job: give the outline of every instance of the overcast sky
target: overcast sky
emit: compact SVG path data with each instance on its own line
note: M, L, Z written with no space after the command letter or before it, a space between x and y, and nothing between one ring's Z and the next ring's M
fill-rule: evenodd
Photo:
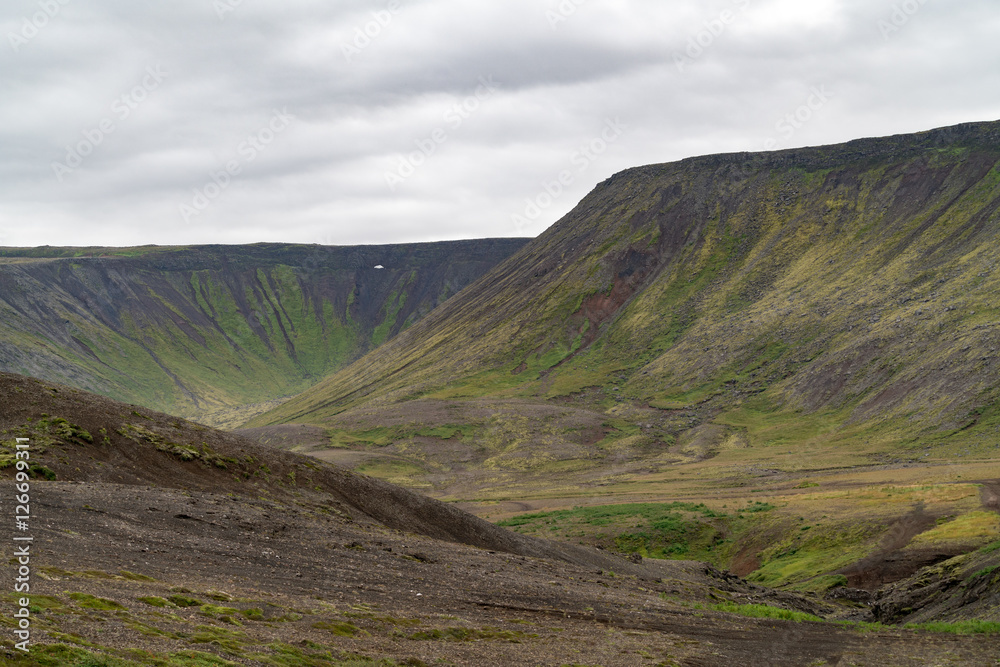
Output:
M777 149L923 130L962 122L1000 119L1000 9L995 0L376 0L5 0L0 17L0 245L107 245L284 242L350 244L537 235L571 209L594 185L624 168L710 153Z

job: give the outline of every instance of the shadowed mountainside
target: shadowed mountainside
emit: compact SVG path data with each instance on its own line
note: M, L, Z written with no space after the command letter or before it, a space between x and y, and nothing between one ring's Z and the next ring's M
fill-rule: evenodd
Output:
M404 330L525 243L521 238L403 245L345 247L263 244L246 246L150 247L124 249L72 248L0 249L0 368L68 384L165 411L215 422L233 421L224 410L295 394Z

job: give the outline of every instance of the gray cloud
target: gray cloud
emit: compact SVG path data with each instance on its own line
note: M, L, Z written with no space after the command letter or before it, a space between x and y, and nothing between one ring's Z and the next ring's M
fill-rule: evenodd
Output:
M599 181L623 168L706 153L818 144L1000 117L998 58L1000 13L988 0L812 0L717 0L713 2L634 0L403 0L267 3L251 0L179 0L168 4L130 0L18 0L6 4L0 20L0 220L0 244L107 245L275 241L369 243L537 234L566 212ZM545 191L564 171L572 175L554 198ZM294 116L276 131L273 118L284 113ZM624 128L607 141L609 120Z

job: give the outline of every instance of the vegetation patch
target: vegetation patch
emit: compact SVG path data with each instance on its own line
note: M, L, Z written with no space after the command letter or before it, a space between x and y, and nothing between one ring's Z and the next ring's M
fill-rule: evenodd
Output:
M822 618L807 613L775 607L767 605L753 604L720 603L711 605L710 608L716 611L731 613L753 618L763 618L801 622L805 621L818 622L826 622Z
M7 667L21 666L28 667L139 667L150 664L149 662L138 662L59 643L33 645L29 654L0 657L0 665ZM190 663L186 667L208 667L209 663L204 663L197 665ZM172 665L181 665L181 663L160 663Z
M821 594L826 592L832 589L846 586L849 583L847 577L843 575L825 575L809 579L792 586L793 591Z
M326 630L335 636L352 637L360 635L367 635L368 633L353 624L345 622L329 621L319 621L312 624L312 627L317 629Z
M167 598L171 603L178 607L183 607L181 608L190 607L201 606L204 604L202 601L179 594L174 594Z
M164 452L175 456L182 461L200 460L207 464L224 469L230 464L238 464L238 459L220 456L204 443L199 448L189 445L179 444L168 440L163 436L141 425L133 424L127 424L118 430L119 433L137 443L142 442L153 444L158 451Z
M700 504L675 502L671 503L645 503L596 506L527 514L501 521L498 525L512 528L520 532L560 538L566 541L585 536L597 535L602 544L624 553L638 553L645 557L664 558L711 558L710 553L725 540L722 530L730 516ZM759 512L768 509L762 503Z
M199 644L212 644L220 647L233 654L241 653L241 647L251 642L250 637L241 631L212 626L198 625L194 634L187 639L188 643Z
M164 598L157 596L144 596L137 598L137 600L151 606L158 607L166 607L171 604Z
M126 607L112 600L101 598L85 593L76 592L69 594L70 599L76 601L80 607L91 609L106 611L112 611L125 610Z
M802 584L860 560L877 548L878 540L885 530L884 526L876 522L844 522L824 524L822 530L802 530L805 526L787 520L772 527L773 539L758 555L761 567L746 577L750 581L773 587L791 584Z
M201 615L234 625L242 625L235 617L241 612L238 609L230 607L220 606L209 604L201 605L199 612Z
M264 620L264 614L262 609L258 608L251 608L240 611L240 613L249 620L260 621Z
M911 544L916 547L923 544L952 543L988 542L1000 536L1000 516L993 512L973 511L946 522L916 536Z
M911 624L906 624L906 628L921 630L932 632L962 635L974 635L978 634L995 635L1000 635L1000 622L980 620L964 620L966 621L944 622L935 622Z

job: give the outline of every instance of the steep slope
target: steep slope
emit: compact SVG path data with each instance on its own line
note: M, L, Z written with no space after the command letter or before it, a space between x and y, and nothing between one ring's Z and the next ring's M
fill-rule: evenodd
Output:
M979 123L917 134L775 153L710 156L629 170L604 182L561 222L395 340L252 423L259 438L447 498L525 532L649 556L703 559L760 583L825 592L839 586L873 589L1000 539L1000 517L982 494L1000 478L1000 308L1000 123Z
M64 386L0 372L0 396L4 396L4 409L0 416L0 470L5 478L13 478L17 458L29 461L30 475L38 479L145 486L274 499L279 502L310 501L358 522L413 532L427 537L528 556L553 558L583 565L612 568L656 578L655 570L643 571L628 562L593 550L541 540L506 531L448 504L296 454L269 449L239 436ZM16 437L29 441L29 457L17 455Z
M60 381L116 398L207 421L226 422L226 409L295 394L408 327L524 244L522 239L363 247L334 247L270 244L176 248L151 247L128 249L75 248L0 249L0 369Z
M684 416L674 435L711 417L730 428L746 430L759 415L793 411L843 424L893 424L896 436L917 445L920 438L960 432L964 441L987 445L1000 422L996 409L1000 275L995 270L1000 250L1000 123L984 123L835 146L760 154L719 155L629 170L604 182L569 215L454 300L382 348L254 423L297 421L321 423L352 406L410 400L417 396L456 399L486 395L554 398L602 387L605 405L649 406Z

